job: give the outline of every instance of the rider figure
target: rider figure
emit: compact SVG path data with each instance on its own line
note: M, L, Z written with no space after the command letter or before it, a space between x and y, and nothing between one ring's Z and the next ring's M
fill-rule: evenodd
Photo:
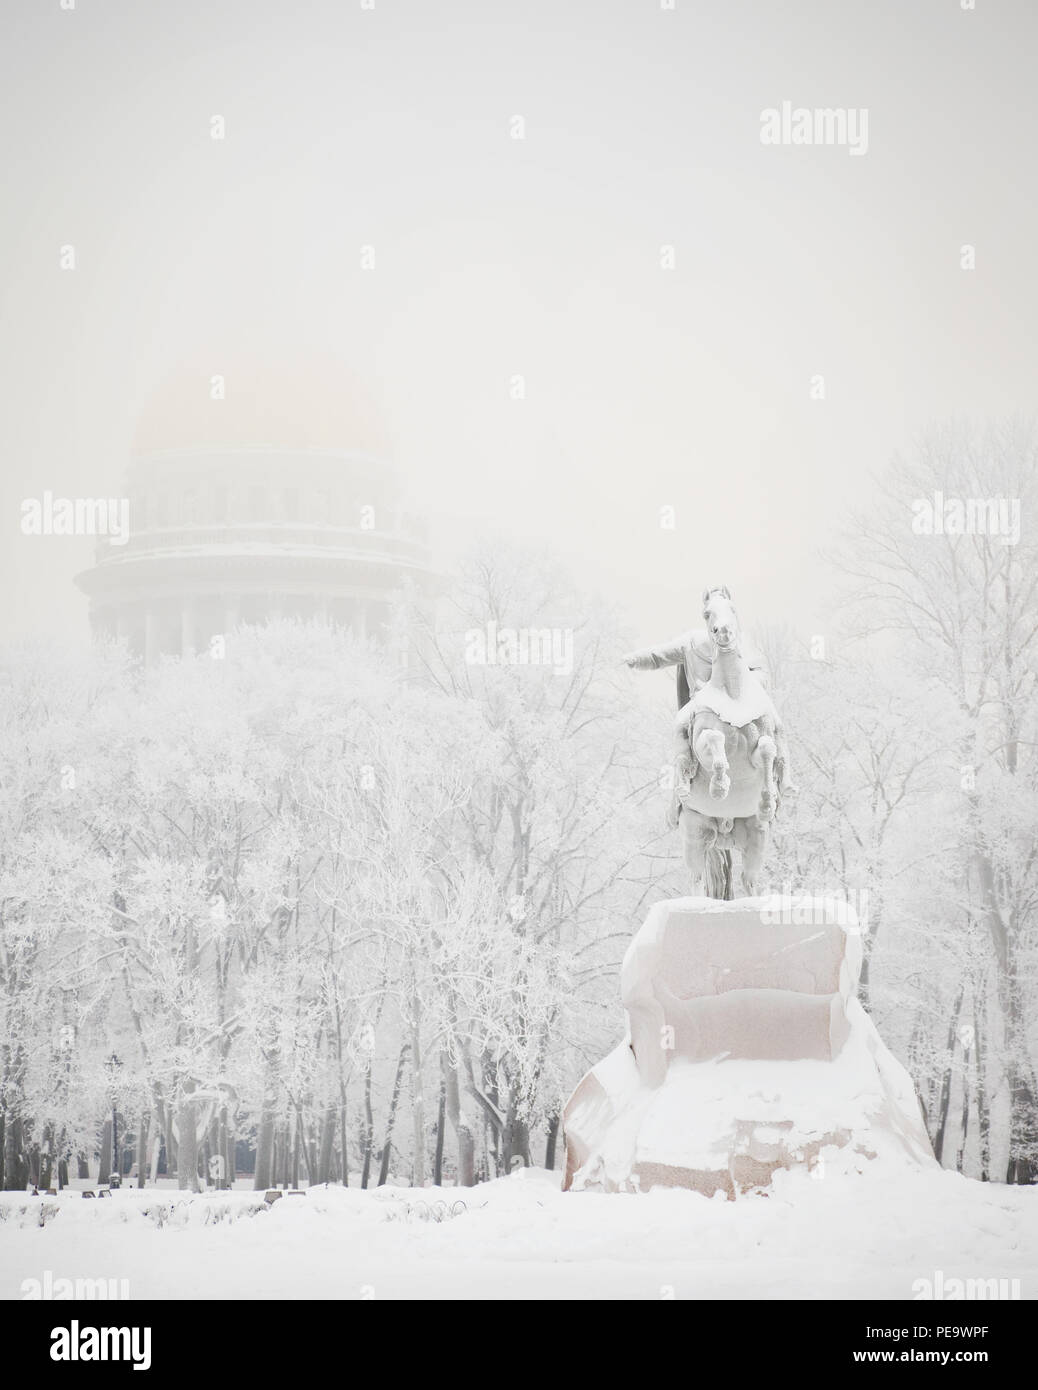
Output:
M689 725L687 706L691 698L711 678L714 646L712 636L706 627L692 629L663 644L629 653L622 658L631 669L650 670L677 665L677 696L679 712L675 725L678 742L675 752L675 788L668 816L670 825L676 824L680 808L679 791L690 780L693 764L686 731ZM747 641L742 651L748 665L766 688L767 682L763 659ZM714 586L703 591L702 602L705 609L711 594L718 593L730 601L731 597L727 586Z

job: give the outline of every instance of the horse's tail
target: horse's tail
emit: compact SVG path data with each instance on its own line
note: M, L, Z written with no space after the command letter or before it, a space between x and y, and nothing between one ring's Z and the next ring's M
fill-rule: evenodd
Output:
M734 900L732 865L732 851L728 849L719 849L715 846L707 850L705 856L705 865L704 884L707 896L722 900Z

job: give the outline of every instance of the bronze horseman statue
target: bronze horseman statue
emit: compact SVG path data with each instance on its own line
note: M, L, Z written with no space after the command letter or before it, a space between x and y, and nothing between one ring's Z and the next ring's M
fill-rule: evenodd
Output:
M767 1191L776 1172L787 1169L860 1181L861 1165L874 1159L937 1168L910 1077L884 1045L856 996L862 960L862 924L844 898L804 893L755 895L767 836L783 792L790 791L782 726L764 682L761 661L746 647L728 589L720 586L703 593L703 626L661 647L628 655L627 664L640 670L677 665L680 709L675 724L676 758L675 807L687 864L708 895L661 899L653 905L627 947L619 978L627 1025L622 1041L580 1080L563 1112L567 1162L564 1190L630 1193L667 1185L730 1198ZM740 849L745 897L732 900L732 849Z

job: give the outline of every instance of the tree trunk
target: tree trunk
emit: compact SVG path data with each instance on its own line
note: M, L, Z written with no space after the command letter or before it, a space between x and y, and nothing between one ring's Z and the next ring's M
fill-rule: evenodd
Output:
M302 1155L305 1163L307 1181L309 1185L314 1185L317 1180L316 1176L318 1164L317 1150L315 1144L315 1132L313 1123L303 1126L303 1138Z
M988 1104L985 1074L986 1056L982 1044L980 1004L975 1000L974 1011L974 1062L976 1077L977 1116L980 1171L980 1181L985 1182L990 1181L990 1113Z
M381 1154L380 1171L377 1186L385 1185L388 1179L389 1168L392 1145L392 1134L401 1090L403 1074L407 1055L410 1045L406 1040L402 1045L395 1077L386 1127L386 1135Z
M236 1144L235 1133L232 1115L228 1114L224 1130L224 1148L226 1183L227 1190L232 1190L236 1175Z
M441 1057L445 1086L445 1098L447 1115L456 1137L458 1153L457 1166L457 1185L470 1187L475 1184L475 1138L466 1112L462 1110L458 1066L452 1065L447 1053L442 1053Z
M197 1104L193 1097L196 1082L189 1080L184 1083L182 1098L178 1113L178 1155L177 1166L178 1186L180 1190L199 1191L197 1118L196 1114Z
M271 1187L274 1180L274 1117L270 1102L265 1102L257 1134L257 1147L253 1190L262 1191Z
M509 1101L504 1128L501 1138L501 1170L506 1174L516 1171L520 1166L525 1167L531 1166L529 1124L518 1116L518 1102L513 1091L509 1096Z
M293 1153L293 1139L291 1121L286 1119L281 1126L281 1137L279 1141L280 1167L280 1185L286 1189L291 1186L291 1169Z
M971 1047L964 1042L963 1047L962 1105L960 1121L960 1130L956 1163L956 1171L963 1173L965 1160L965 1150L967 1141L970 1109L969 1065L972 1051Z
M21 1117L8 1112L6 1116L3 1135L3 1190L14 1191L22 1191L26 1188L28 1180L28 1166L24 1152L24 1138Z
M1022 991L1016 971L1016 962L1011 955L1004 986L1004 1001L1007 1077L1010 1093L1010 1147L1005 1181L1010 1184L1027 1185L1038 1181L1038 1105L1035 1094L1035 1078L1028 1054Z
M153 1132L150 1138L149 1146L151 1151L150 1156L150 1165L149 1180L154 1187L157 1183L159 1164L163 1142L162 1119L161 1111L155 1111Z
M532 1163L530 1148L530 1134L528 1121L518 1118L513 1121L511 1144L510 1161L511 1171L518 1167L516 1160L520 1161L523 1167L530 1167Z
M557 1140L560 1127L561 1114L557 1111L550 1118L547 1131L547 1138L545 1152L545 1167L550 1171L554 1171L555 1167Z
M1009 1153L1005 1181L1012 1184L1031 1184L1038 1178L1038 1105L1035 1075L1029 1054L1023 995L1017 969L1017 929L1013 921L1004 918L998 893L995 867L981 844L976 798L973 798L978 843L974 851L974 860L987 926L991 934L997 965L997 992L1004 1022L1004 1056L1010 1103Z
M412 1160L413 1186L420 1188L425 1186L425 1142L424 1097L422 1086L422 1060L419 1024L416 1020L411 1029L411 1057L412 1144L413 1150Z
M879 903L871 903L868 918L867 929L862 939L862 961L857 994L862 1007L871 1012L871 958L879 928L879 921L881 909Z
M39 1186L47 1190L53 1186L55 1138L53 1126L48 1125L45 1129L40 1161Z
M342 1089L342 1101L340 1109L340 1138L341 1160L341 1180L344 1187L349 1187L348 1156L347 1118L345 1085Z
M138 1188L145 1188L146 1182L149 1123L150 1117L148 1112L144 1112L140 1117L136 1149L137 1183Z
M217 1171L214 1180L218 1189L223 1190L229 1190L231 1186L231 1174L227 1159L228 1137L228 1112L226 1106L222 1106L214 1123L213 1153L218 1161L215 1166Z
M372 1099L372 1065L370 1057L366 1066L364 1096L365 1110L364 1159L361 1180L361 1189L366 1189L369 1183L371 1163L373 1157L374 1129Z
M436 1129L436 1140L434 1157L433 1184L438 1187L442 1186L445 1118L445 1086L443 1077L441 1075L438 1103Z
M964 985L960 987L949 1025L947 1044L947 1059L942 1084L937 1117L937 1126L933 1144L935 1156L938 1162L942 1162L949 1110L956 1037L964 996Z
M176 1137L173 1131L173 1108L171 1103L162 1102L162 1128L165 1146L167 1177L177 1171L178 1146Z
M278 1122L275 1127L274 1187L283 1188L287 1186L288 1152L287 1135L283 1123Z
M322 1125L319 1154L317 1164L316 1181L320 1184L327 1184L331 1178L331 1168L335 1130L336 1111L334 1107L329 1107L325 1113Z

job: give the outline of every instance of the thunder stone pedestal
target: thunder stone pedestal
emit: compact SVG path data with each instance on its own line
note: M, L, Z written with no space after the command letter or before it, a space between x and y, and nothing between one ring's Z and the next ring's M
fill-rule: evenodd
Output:
M710 1195L766 1186L777 1168L815 1167L823 1151L833 1145L871 1158L888 1151L917 1164L935 1162L909 1076L884 1045L855 996L861 964L861 936L850 907L833 899L764 897L731 901L689 897L658 903L632 941L622 965L621 992L629 1030L623 1042L583 1078L563 1111L567 1162L564 1188L606 1191L645 1190L654 1185L684 1186Z

